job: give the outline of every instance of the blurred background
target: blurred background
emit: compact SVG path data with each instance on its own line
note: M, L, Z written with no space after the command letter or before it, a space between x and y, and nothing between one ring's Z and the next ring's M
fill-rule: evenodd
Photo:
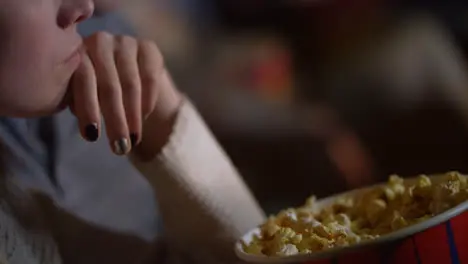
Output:
M312 193L323 196L385 179L389 174L396 173L403 176L459 170L468 173L468 72L466 61L468 46L468 2L462 1L292 0L140 0L127 2L123 12L139 35L155 40L161 48L178 87L192 99L263 206L270 213L282 208L299 204Z

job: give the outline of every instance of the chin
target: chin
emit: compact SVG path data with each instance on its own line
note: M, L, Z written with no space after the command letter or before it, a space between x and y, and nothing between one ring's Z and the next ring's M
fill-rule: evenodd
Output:
M20 118L37 118L49 116L56 114L68 108L68 100L63 100L58 103L50 104L46 107L38 108L29 108L29 109L22 107L16 109L12 111L9 107L8 110L4 109L0 110L0 115L5 117Z
M59 113L63 111L69 107L69 102L68 97L66 97L60 101L60 103L53 106L49 108L42 110L44 111L39 111L35 113L35 116L38 117L43 117L53 115Z
M37 117L43 117L59 113L68 108L69 108L70 104L72 100L71 94L69 89L67 89L67 91L57 102L51 103L49 107L46 108L41 111L36 112L35 115Z
M3 116L7 117L20 118L38 118L50 116L55 114L58 113L64 109L54 108L56 109L45 109L29 111L19 111L3 113Z

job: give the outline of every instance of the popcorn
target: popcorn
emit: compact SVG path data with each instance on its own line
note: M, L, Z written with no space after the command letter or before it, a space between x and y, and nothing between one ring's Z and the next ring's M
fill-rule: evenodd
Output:
M417 186L420 188L430 187L432 184L432 182L431 182L430 178L425 175L421 175L418 177L418 181Z
M387 204L384 200L380 199L376 199L371 201L370 201L366 207L365 208L366 212L366 216L368 220L371 224L375 224L378 222L385 212L387 208Z
M431 178L425 175L420 175L416 180L415 184L410 185L396 175L390 176L386 185L348 196L340 197L330 206L323 208L319 207L314 196L308 199L303 207L284 210L276 216L270 218L260 226L261 234L248 244L244 244L244 251L251 254L271 256L288 256L298 254L307 254L335 247L352 245L363 241L375 239L386 234L426 220L463 202L468 200L468 183L466 177L457 172L450 172L445 174L441 181L431 181Z
M300 253L299 252L296 246L292 244L287 244L283 246L279 252L276 253L280 256L285 256L294 255L298 253Z

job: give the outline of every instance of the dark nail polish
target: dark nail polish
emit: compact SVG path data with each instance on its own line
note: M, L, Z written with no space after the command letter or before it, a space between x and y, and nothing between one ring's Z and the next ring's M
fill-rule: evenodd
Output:
M88 141L93 142L97 141L98 137L99 137L99 133L98 129L97 124L91 124L87 126L86 125L85 132L85 136Z
M137 134L133 133L130 135L130 138L132 147L136 146L137 142L138 142L138 138Z

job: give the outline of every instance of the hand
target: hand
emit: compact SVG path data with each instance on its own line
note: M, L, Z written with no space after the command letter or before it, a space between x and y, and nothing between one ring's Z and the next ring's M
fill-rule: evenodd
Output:
M96 141L99 137L101 129L101 115L104 119L110 146L114 152L119 155L127 154L131 149L137 145L142 158L149 159L156 155L168 140L181 101L181 97L170 80L169 75L164 67L162 56L155 44L149 41L142 41L126 36L116 36L102 32L85 39L82 63L76 71L70 83L72 98L72 103L70 107L78 119L82 136L89 141Z

